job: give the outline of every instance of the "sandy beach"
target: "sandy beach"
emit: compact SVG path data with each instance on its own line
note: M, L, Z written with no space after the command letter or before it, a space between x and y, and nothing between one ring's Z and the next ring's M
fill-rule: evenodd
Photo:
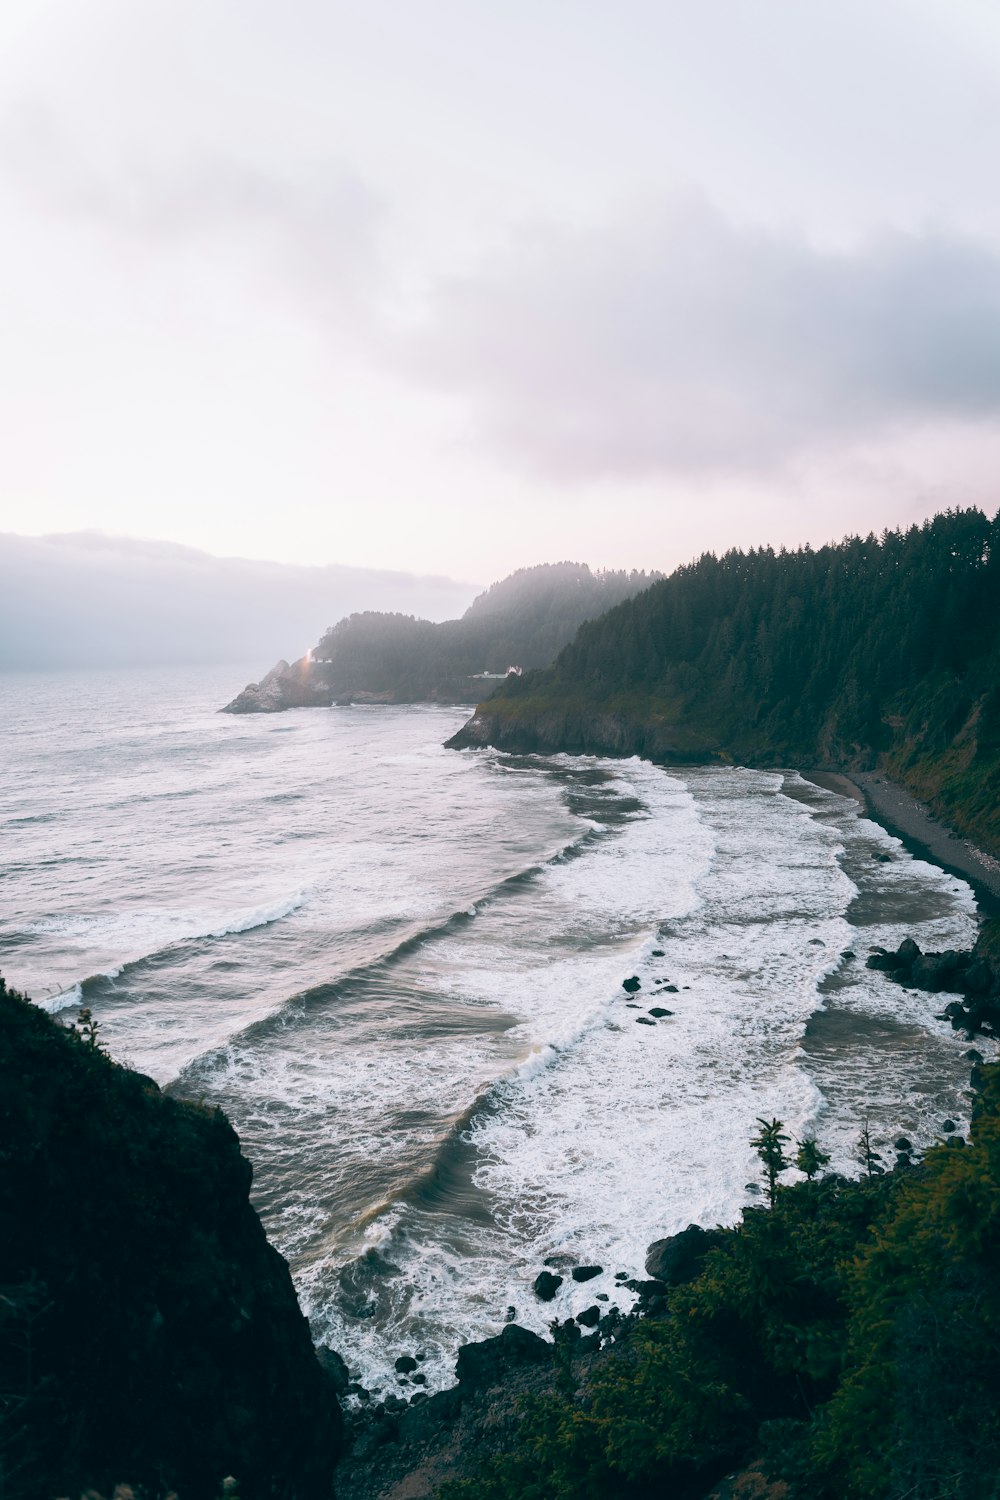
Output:
M901 839L912 851L967 879L974 888L985 916L1000 916L1000 862L939 820L924 803L917 800L903 787L879 774L854 772L849 775L823 771L802 771L805 778L829 790L853 797L863 805L868 815Z

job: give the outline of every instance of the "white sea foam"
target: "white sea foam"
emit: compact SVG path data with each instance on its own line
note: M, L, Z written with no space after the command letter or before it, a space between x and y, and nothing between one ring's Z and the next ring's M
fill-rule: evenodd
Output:
M864 966L868 948L913 934L924 948L969 946L976 914L968 886L911 856L847 800L782 774L710 767L671 774L642 762L443 752L460 713L429 708L295 716L294 733L203 712L164 730L162 702L96 725L90 700L72 724L57 694L31 787L17 783L18 809L30 818L59 809L59 851L45 822L24 823L0 940L11 939L7 976L57 1009L92 1003L112 1052L229 1111L254 1166L255 1199L292 1270L313 1325L374 1388L387 1389L398 1352L423 1351L430 1383L450 1381L458 1343L499 1331L511 1305L529 1327L576 1313L602 1291L624 1306L613 1272L640 1274L647 1243L691 1221L733 1220L760 1174L749 1142L757 1115L782 1118L793 1136L812 1131L846 1168L865 1112L884 1151L898 1129L919 1142L967 1109L965 1043L934 1019L940 997L907 993ZM603 1264L603 1277L580 1287L567 1279L551 1306L535 1300L530 1284L548 1255Z

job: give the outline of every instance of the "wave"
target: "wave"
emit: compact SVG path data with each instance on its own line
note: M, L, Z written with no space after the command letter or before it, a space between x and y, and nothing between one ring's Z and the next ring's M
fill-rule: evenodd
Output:
M231 913L213 925L197 924L194 930L185 931L148 951L86 977L65 990L37 1002L42 1009L54 1013L80 1005L124 974L158 961L188 944L210 940L216 940L272 925L299 910L308 902L309 890L301 890L281 902L271 903L240 913ZM109 919L81 917L65 918L48 918L29 925L24 931L77 937L98 931L109 924ZM126 916L110 920L127 929L130 920Z

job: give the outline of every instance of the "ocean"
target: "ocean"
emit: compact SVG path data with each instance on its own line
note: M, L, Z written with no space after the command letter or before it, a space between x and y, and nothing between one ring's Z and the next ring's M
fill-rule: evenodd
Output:
M641 1278L647 1244L690 1223L730 1223L761 1198L759 1165L749 1144L757 1117L779 1117L794 1138L814 1133L838 1170L856 1172L855 1143L865 1120L887 1162L899 1134L926 1146L948 1116L963 1127L970 1111L968 1045L935 1017L940 998L904 990L864 967L869 949L914 935L923 948L969 947L976 933L976 898L963 880L915 858L850 800L787 772L720 767L665 770L640 761L444 750L466 710L431 706L335 708L238 719L215 712L255 671L251 668L4 675L0 723L0 965L8 981L67 1022L89 1005L108 1051L175 1093L225 1109L254 1168L254 1200L272 1241L287 1258L316 1339L342 1352L354 1377L375 1393L399 1388L395 1357L418 1353L428 1389L452 1383L457 1346L496 1333L509 1318L537 1331L592 1304L630 1306L615 1272ZM600 1264L603 1274L542 1304L530 1288L544 1265Z

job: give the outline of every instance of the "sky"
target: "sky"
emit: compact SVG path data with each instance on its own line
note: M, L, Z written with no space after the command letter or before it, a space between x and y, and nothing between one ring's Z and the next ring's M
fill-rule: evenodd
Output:
M995 189L1000 120L1000 6L980 0L505 0L29 0L0 6L0 531L32 535L90 530L171 542L223 556L492 580L520 565L570 558L602 566L663 569L731 545L799 545L916 521L950 504L1000 504L1000 198Z

